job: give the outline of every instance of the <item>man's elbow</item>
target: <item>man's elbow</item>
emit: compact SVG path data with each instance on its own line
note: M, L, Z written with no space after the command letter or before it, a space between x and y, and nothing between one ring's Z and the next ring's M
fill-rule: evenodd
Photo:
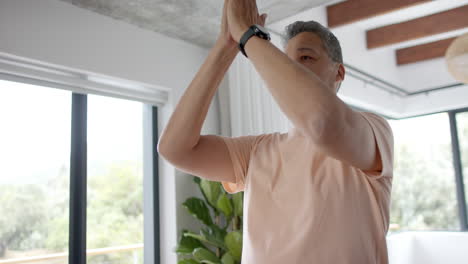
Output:
M160 140L156 143L157 147L157 151L159 154L163 154L161 152L161 141Z
M160 156L169 161L172 161L177 154L178 153L174 153L174 150L171 150L171 146L166 143L165 142L160 140L157 144L157 151Z
M172 146L160 141L157 145L157 150L159 155L174 166L178 166L182 164L188 155L189 151L182 150L178 150Z
M162 141L161 140L160 138L159 141L157 143L157 151L159 155L164 156L165 154L164 155L166 147L164 146Z

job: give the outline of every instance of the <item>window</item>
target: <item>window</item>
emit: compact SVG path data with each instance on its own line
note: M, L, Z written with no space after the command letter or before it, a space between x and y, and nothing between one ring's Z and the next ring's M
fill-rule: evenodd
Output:
M0 120L1 124L0 135L0 160L1 164L0 185L0 260L67 252L68 248L69 206L70 133L71 121L71 92L26 84L0 80ZM67 259L62 259L59 263L67 263ZM57 263L52 261L48 263Z
M88 173L87 218L87 249L96 249L109 248L102 254L88 257L88 264L101 263L115 264L126 263L143 263L143 167L143 151L142 147L143 139L143 105L137 102L94 95L88 95Z
M468 203L468 194L466 193L468 189L468 112L457 113L456 116L457 126L460 149L460 153L462 166L462 172L464 179L465 199L467 199L465 202L465 207Z
M0 260L14 260L18 263L23 263L26 256L37 260L49 263L68 263L69 230L71 118L72 92L33 85L0 80L1 95L0 100L0 158L2 170L0 174ZM92 95L88 95L87 168L87 242L88 252L87 263L134 263L143 263L143 104L132 101Z
M458 215L454 170L453 165L449 119L446 113L431 115L400 120L388 120L394 132L395 146L394 177L392 191L392 200L390 216L391 230L459 230L460 226Z

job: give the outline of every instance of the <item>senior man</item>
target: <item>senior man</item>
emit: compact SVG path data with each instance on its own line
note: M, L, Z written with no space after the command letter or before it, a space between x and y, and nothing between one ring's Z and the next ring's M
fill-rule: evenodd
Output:
M345 74L340 45L335 36L326 28L314 21L298 21L286 27L285 54L271 43L263 30L266 14L259 15L255 0L225 0L221 25L221 33L206 60L178 103L158 142L158 151L167 160L181 170L209 180L222 182L224 189L231 194L244 190L244 207L242 264L307 263L332 264L383 264L388 263L386 239L389 223L389 209L393 170L393 135L390 127L385 119L373 113L354 111L336 96ZM281 109L294 126L286 133L274 133L233 137L200 134L210 103L219 84L239 50L251 61Z

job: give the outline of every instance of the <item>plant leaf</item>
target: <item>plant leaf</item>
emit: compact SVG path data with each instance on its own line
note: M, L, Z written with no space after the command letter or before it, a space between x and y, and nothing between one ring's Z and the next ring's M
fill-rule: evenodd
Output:
M187 209L190 214L196 218L201 221L206 225L209 226L213 224L209 210L204 201L198 198L193 197L188 199L183 203L183 206Z
M197 239L189 236L185 236L185 233L189 233L186 229L182 230L182 234L180 240L176 249L176 253L185 254L192 254L193 250L196 248L205 248L205 246Z
M234 207L234 215L237 216L242 216L243 214L243 192L237 192L239 193L232 194L233 201Z
M224 229L222 229L215 225L213 225L206 228L202 228L200 232L203 237L207 240L207 242L211 244L226 250L228 249L225 244L225 240L224 239L227 233Z
M226 252L221 259L221 263L224 264L235 264L235 261L231 254L228 252Z
M201 189L205 195L208 202L210 204L214 207L218 206L217 205L217 202L221 193L221 187L220 183L203 179L201 179L200 186Z
M232 231L227 234L225 238L225 242L226 246L228 249L228 251L236 261L240 261L241 260L242 248L242 233L239 231Z
M228 195L222 194L219 198L217 202L217 207L220 211L224 212L223 213L226 217L227 218L231 217L231 216L233 212L233 208L231 199L230 199L226 196Z
M193 238L203 242L205 242L212 245L212 246L219 247L223 248L225 250L227 249L223 243L221 243L214 238L211 237L209 238L206 237L205 234L198 234L190 232L188 232L184 234L185 236ZM207 233L209 232L205 231L203 232ZM201 230L200 233L203 233Z
M216 254L209 250L205 248L198 248L194 250L192 254L196 260L202 263L213 264L219 264L221 263L219 259L216 255Z
M193 259L180 259L182 260L178 261L178 264L199 264L201 263Z
M208 242L209 244L209 241L202 235L191 232L188 232L184 233L184 236L194 238L194 239L198 239L199 241Z
M201 183L202 183L203 178L194 177L194 181L198 186L203 197L209 206L213 209L215 217L219 215L219 213L218 209L214 206L213 206L209 200L209 199L205 193L205 192L202 187Z
M193 180L196 184L200 184L200 178L195 176L194 175Z

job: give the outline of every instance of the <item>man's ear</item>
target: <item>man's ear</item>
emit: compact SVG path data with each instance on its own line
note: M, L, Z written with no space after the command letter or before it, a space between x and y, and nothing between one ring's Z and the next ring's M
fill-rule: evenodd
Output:
M339 62L338 69L336 76L335 81L342 81L340 82L344 81L345 73L345 69L343 64Z

